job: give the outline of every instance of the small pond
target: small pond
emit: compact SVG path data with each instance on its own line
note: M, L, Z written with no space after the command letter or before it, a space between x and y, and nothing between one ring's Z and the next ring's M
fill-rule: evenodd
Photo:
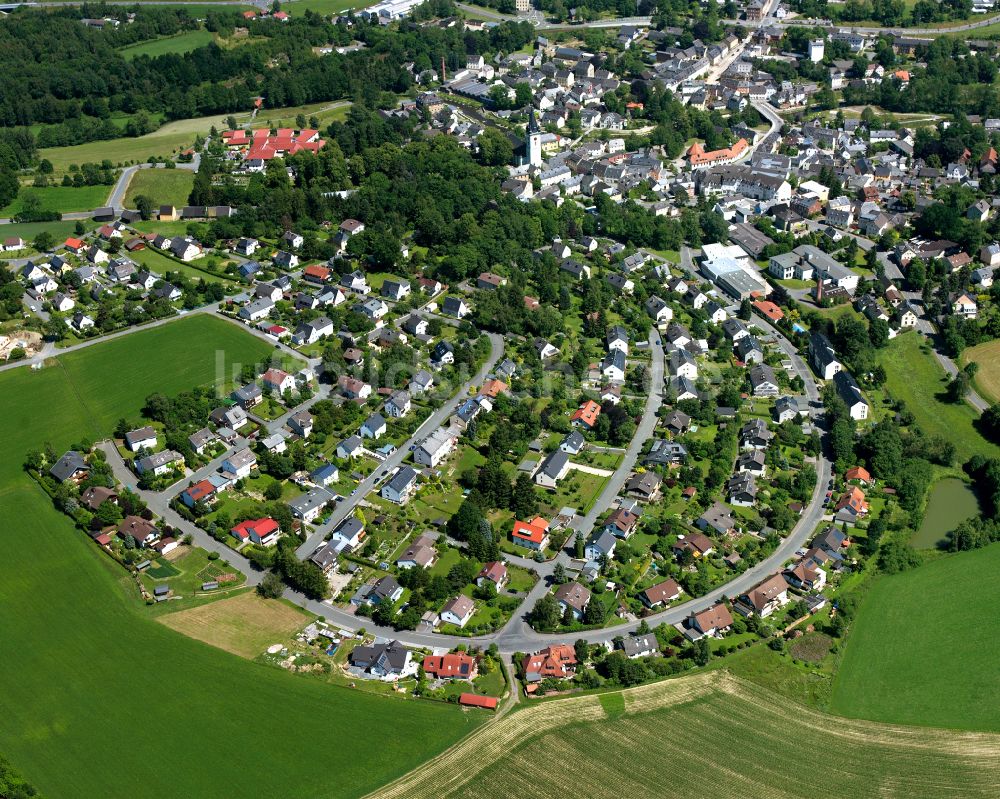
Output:
M959 523L980 513L978 500L968 484L957 478L944 478L935 483L931 489L922 525L911 540L911 544L918 549L927 549L936 547L938 543L944 539L947 532L957 527Z

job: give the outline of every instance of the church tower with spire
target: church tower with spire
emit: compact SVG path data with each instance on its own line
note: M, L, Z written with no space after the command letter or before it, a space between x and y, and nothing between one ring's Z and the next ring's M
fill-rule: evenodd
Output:
M528 158L528 163L532 166L541 166L543 160L541 142L542 133L537 121L534 109L530 107L529 114L529 118L526 131L527 135L527 141L526 154Z

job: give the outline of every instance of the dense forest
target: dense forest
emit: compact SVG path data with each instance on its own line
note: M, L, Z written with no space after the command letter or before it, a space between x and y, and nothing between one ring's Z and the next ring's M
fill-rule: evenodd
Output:
M533 30L530 25L506 23L484 33L404 23L398 31L357 21L351 29L308 11L283 25L264 20L246 22L236 11L210 12L204 26L226 38L238 26L248 27L248 42L227 49L212 43L188 53L125 59L118 47L191 28L195 24L187 11L140 7L136 12L136 21L118 28L93 29L80 23L80 9L19 11L0 25L0 64L6 79L0 87L0 128L39 125L39 146L54 146L122 135L121 129L110 122L113 115L138 115L173 119L250 110L254 96L262 96L268 108L408 90L413 77L402 65L413 62L416 71L436 67L443 57L450 70L464 64L466 54L516 50L532 39ZM346 54L314 55L312 47L325 44L345 45L356 38L367 48ZM121 8L93 6L83 8L84 16L121 15ZM423 14L453 11L450 0L435 0ZM140 135L156 125L148 121L125 132Z

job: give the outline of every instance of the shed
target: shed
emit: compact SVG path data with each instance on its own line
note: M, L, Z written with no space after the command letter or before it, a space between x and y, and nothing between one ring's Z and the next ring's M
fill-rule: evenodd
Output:
M493 697L482 696L470 693L462 693L459 698L460 704L464 706L484 708L484 709L495 710L498 705L498 699Z

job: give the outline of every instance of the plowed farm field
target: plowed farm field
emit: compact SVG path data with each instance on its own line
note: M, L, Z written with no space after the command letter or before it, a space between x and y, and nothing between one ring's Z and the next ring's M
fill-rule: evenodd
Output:
M626 710L609 719L598 695L532 704L484 726L441 756L373 795L382 799L464 797L468 799L528 799L566 795L614 799L633 796L677 797L849 799L853 797L995 797L1000 771L1000 735L915 728L844 719L814 711L721 671L671 680L623 692Z

